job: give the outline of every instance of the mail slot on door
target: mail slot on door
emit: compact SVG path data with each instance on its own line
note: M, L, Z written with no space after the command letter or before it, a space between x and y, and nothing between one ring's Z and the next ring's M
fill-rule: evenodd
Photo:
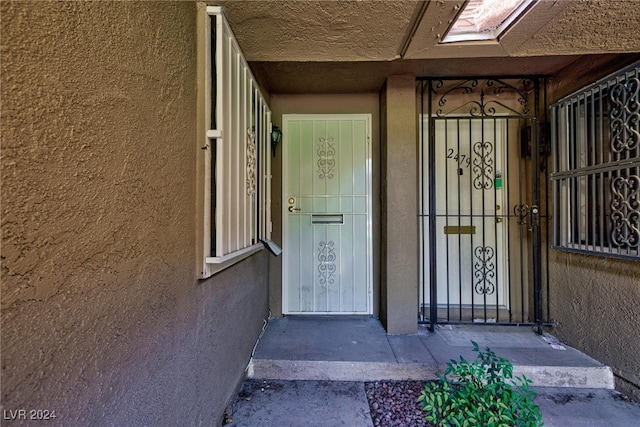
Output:
M475 234L476 232L476 227L474 226L445 226L444 229L444 234Z
M343 214L313 214L311 220L312 218L312 224L343 224Z

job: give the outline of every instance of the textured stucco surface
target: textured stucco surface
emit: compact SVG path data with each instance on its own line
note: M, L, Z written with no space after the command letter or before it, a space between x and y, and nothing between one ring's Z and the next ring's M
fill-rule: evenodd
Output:
M388 78L382 100L385 113L382 140L383 207L382 222L383 235L382 239L383 287L385 294L382 298L385 305L381 310L384 314L384 321L388 334L408 334L417 333L418 270L418 234L417 203L417 134L415 90L415 78L411 75L397 75Z
M435 0L428 2L408 0L381 1L377 0L305 1L274 0L249 2L236 0L222 1L208 0L209 4L221 4L246 57L258 75L265 75L271 93L346 93L379 91L387 76L397 74L413 74L419 76L448 76L540 74L552 75L582 55L598 55L640 51L640 39L637 35L640 11L636 0L537 1L519 22L510 28L497 42L439 43L463 2Z
M640 14L636 0L569 0L536 2L523 17L495 42L440 43L463 2L435 0L426 3L410 0L381 1L377 0L339 1L292 1L284 0L252 1L247 8L247 2L235 0L219 1L209 0L210 4L219 4L224 7L234 33L248 60L269 62L292 61L297 62L390 61L404 55L404 59L469 58L512 56L516 57L640 51L640 41L636 35ZM509 74L508 69L495 70L496 74Z
M546 53L559 54L623 52L640 52L640 39L637 33L637 29L640 22L640 9L635 1L583 0L574 0L567 2L562 14L557 16L524 43L514 52L514 56L544 55Z
M195 264L196 62L196 7L194 2L1 2L2 119L2 410L55 409L58 418L47 425L216 425L238 385L267 311L269 257L264 251L202 283L196 279Z
M230 24L245 55L251 61L342 61L391 60L397 55L407 28L416 7L416 2L412 0L396 0L391 4L387 2L372 1L256 1L251 3L250 9L237 0L210 2L224 6Z
M635 262L551 251L550 255L551 313L557 325L553 333L566 343L583 351L598 360L610 366L616 375L640 388L640 385L640 293L640 264ZM640 398L640 392L622 387L623 391L635 395L636 399Z

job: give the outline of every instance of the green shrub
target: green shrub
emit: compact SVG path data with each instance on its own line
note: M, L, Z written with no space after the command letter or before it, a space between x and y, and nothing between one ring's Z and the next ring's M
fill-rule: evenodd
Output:
M447 365L444 376L437 375L438 380L426 384L418 399L422 404L422 410L428 413L426 420L434 426L483 426L501 427L516 426L537 427L543 425L539 407L532 401L536 393L530 389L531 381L524 376L513 379L513 366L507 359L498 357L487 347L484 352L479 350L477 343L472 341L474 351L478 352L476 360L472 364L461 356L459 361L452 360Z

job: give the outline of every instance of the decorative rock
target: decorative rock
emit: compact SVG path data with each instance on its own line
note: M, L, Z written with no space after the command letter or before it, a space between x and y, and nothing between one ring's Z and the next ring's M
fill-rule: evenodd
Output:
M425 383L420 381L377 381L365 383L365 390L369 403L373 424L375 426L431 426L424 419L425 415L422 411L420 405L417 400L423 388Z

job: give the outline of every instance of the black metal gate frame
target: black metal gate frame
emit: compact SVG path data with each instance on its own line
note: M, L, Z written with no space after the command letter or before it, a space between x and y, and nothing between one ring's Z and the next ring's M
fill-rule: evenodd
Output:
M424 120L419 120L422 130L420 143L424 152L425 135L429 135L428 148L428 180L430 187L428 194L429 213L424 214L424 192L421 192L419 217L428 216L429 220L429 260L430 308L428 320L424 319L422 308L418 310L418 319L420 324L428 324L430 330L434 331L436 324L445 322L438 322L436 262L436 237L435 220L436 216L435 169L435 119L445 117L462 107L458 106L447 113L443 110L446 104L446 95L456 92L468 95L480 88L479 100L467 101L463 106L469 106L464 118L493 118L499 110L503 115L499 117L529 120L539 125L531 128L531 164L537 166L532 168L531 197L532 203L521 214L530 218L532 238L532 252L534 299L534 322L502 322L489 324L522 325L534 325L538 333L542 333L544 326L551 326L548 268L545 268L545 278L542 270L542 240L541 221L545 222L546 241L549 241L548 215L542 211L540 177L544 177L544 188L548 188L548 175L540 173L545 169L548 150L548 137L542 133L540 127L547 130L547 77L532 75L519 76L482 76L439 78L425 77L417 79L417 90L420 97L420 118L425 116L425 90L429 92L427 104L428 130L424 133ZM494 95L500 95L506 91L516 91L520 106L513 107L496 100ZM534 99L533 111L528 107L527 94L507 82L515 80L519 81L526 85L531 85ZM437 90L443 88L446 82L460 82L443 93L438 102L439 109L434 109L434 95L438 95ZM543 277L546 284L546 307L543 307ZM421 159L420 178L424 178L424 163ZM484 86L478 87L480 81L484 81ZM548 264L548 255L543 261ZM485 88L490 90L488 94L484 92ZM544 195L548 200L548 190ZM544 201L545 208L549 201ZM423 287L424 280L420 280ZM542 85L542 97L540 91Z

